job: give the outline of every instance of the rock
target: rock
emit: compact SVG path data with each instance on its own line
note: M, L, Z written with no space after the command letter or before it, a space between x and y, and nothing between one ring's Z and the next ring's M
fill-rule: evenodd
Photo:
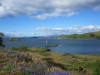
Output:
M52 50L49 49L47 49L43 51L47 52L50 52Z
M83 71L83 67L79 67L75 70L79 71Z
M45 47L57 47L59 45L55 44L50 44L52 45L48 45Z

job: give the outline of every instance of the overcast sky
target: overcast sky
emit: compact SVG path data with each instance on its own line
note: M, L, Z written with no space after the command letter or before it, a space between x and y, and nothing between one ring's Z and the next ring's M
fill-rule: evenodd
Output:
M70 34L79 33L77 34L91 32L100 30L100 0L0 0L0 32L2 32L7 36L40 36L55 35L66 34Z

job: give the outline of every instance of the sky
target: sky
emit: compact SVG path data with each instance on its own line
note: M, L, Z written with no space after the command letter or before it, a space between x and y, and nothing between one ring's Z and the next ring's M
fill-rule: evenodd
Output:
M6 35L4 36L20 37L29 36L27 37L36 36L41 36L58 35L63 35L76 34L80 34L90 32L99 31L100 29L100 0L0 0L0 32L4 33Z

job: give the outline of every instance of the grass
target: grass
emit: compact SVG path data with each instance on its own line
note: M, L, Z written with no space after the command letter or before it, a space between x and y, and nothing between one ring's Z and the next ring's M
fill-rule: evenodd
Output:
M73 75L94 75L94 71L98 70L99 68L100 70L100 67L96 68L98 69L92 69L94 70L91 69L93 64L97 59L100 60L100 55L75 55L68 53L62 54L49 51L51 52L44 51L46 50L43 48L39 48L35 47L31 48L26 48L25 46L25 50L21 50L21 51L16 48L13 48L16 50L10 50L8 51L0 49L0 75L17 75L15 74L20 75L31 75L32 71L35 70L40 72L36 74L33 75L39 75L39 73L48 72L52 72L56 70L63 72L65 71L68 72ZM99 66L98 62L97 63ZM22 49L24 49L23 47Z

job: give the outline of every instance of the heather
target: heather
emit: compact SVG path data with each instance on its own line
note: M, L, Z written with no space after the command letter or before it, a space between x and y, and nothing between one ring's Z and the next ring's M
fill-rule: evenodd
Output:
M1 47L0 50L0 75L71 75L71 74L63 70L56 69L51 65L45 61L44 62L44 58L43 60L44 56L48 56L50 54L43 53L43 49L36 48L32 48L32 51L31 49L27 49L27 51L19 51L20 49L19 47L17 51L17 49L15 50L11 49L13 50L7 50ZM24 49L24 46L23 47Z

